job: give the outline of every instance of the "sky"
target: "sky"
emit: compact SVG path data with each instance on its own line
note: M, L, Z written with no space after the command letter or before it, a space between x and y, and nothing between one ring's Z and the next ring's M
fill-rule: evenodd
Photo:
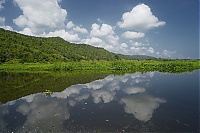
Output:
M59 36L67 41L79 44L82 43L104 48L109 51L129 55L147 55L159 58L188 59L199 59L199 28L199 0L0 0L0 27L5 29L32 36L51 37Z

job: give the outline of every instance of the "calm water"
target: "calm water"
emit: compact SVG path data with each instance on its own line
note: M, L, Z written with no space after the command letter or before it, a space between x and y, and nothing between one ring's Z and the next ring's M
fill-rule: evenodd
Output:
M40 74L37 76L42 78L32 78L26 74L19 74L15 77L15 74L7 75L9 74L1 74L1 85L5 88L8 83L6 90L12 89L12 92L1 91L5 93L0 95L5 98L8 97L15 97L15 91L11 87L18 86L15 90L24 89L17 95L21 95L30 89L35 91L35 93L10 101L1 101L0 108L0 132L17 132L21 133L26 132L79 132L77 131L86 132L86 131L93 132L143 132L147 131L152 132L161 132L165 131L170 132L174 131L181 132L199 132L199 72L198 70L191 73L173 74L155 72L127 74L123 75L113 75L105 74L98 77L93 75L92 79L90 74L85 77L71 75L72 78L76 78L79 83L74 84L69 77L63 76L58 78ZM45 95L45 93L38 93L47 86L52 90L58 86L60 92L55 92L50 95ZM43 79L45 82L38 84ZM21 82L18 84L12 82L16 82ZM65 85L67 86L61 90L61 89ZM39 88L42 84L43 88ZM15 81L12 77L16 78ZM86 81L82 81L84 78ZM89 75L91 79L89 80Z

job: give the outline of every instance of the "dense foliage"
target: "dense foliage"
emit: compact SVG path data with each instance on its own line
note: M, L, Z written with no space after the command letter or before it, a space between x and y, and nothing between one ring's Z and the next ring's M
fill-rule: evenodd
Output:
M0 29L0 63L6 63L4 62L15 63L22 63L29 62L34 63L38 62L42 63L63 62L70 61L91 60L102 60L135 59L148 59L152 57L144 56L128 56L119 54L115 54L108 51L102 48L94 47L89 45L83 44L76 44L70 43L59 37L53 37L47 38L28 36L13 32L2 29Z

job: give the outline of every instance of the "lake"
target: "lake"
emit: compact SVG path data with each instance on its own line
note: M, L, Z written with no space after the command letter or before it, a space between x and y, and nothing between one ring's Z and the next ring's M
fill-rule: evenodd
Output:
M0 93L0 132L17 132L21 133L26 132L165 132L199 132L200 128L199 127L199 100L199 74L200 70L178 74L154 72L125 74L112 74L105 72L88 72L66 73L56 73L52 74L46 73L0 73ZM44 92L49 90L49 94Z

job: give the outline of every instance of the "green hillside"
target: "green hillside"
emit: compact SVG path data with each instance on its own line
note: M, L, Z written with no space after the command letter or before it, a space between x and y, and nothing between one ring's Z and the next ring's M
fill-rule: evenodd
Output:
M116 54L118 55L120 59L134 60L144 60L157 59L157 58L151 56L141 55L130 55Z
M57 62L73 61L88 60L106 60L127 59L154 59L153 57L137 55L135 56L130 56L112 53L102 48L94 47L89 45L83 44L76 44L70 43L59 37L54 37L46 38L29 36L20 34L15 32L9 31L2 29L0 29L0 63L11 62L20 62L18 63L33 62L31 63L38 62L45 63L50 62L48 63Z

